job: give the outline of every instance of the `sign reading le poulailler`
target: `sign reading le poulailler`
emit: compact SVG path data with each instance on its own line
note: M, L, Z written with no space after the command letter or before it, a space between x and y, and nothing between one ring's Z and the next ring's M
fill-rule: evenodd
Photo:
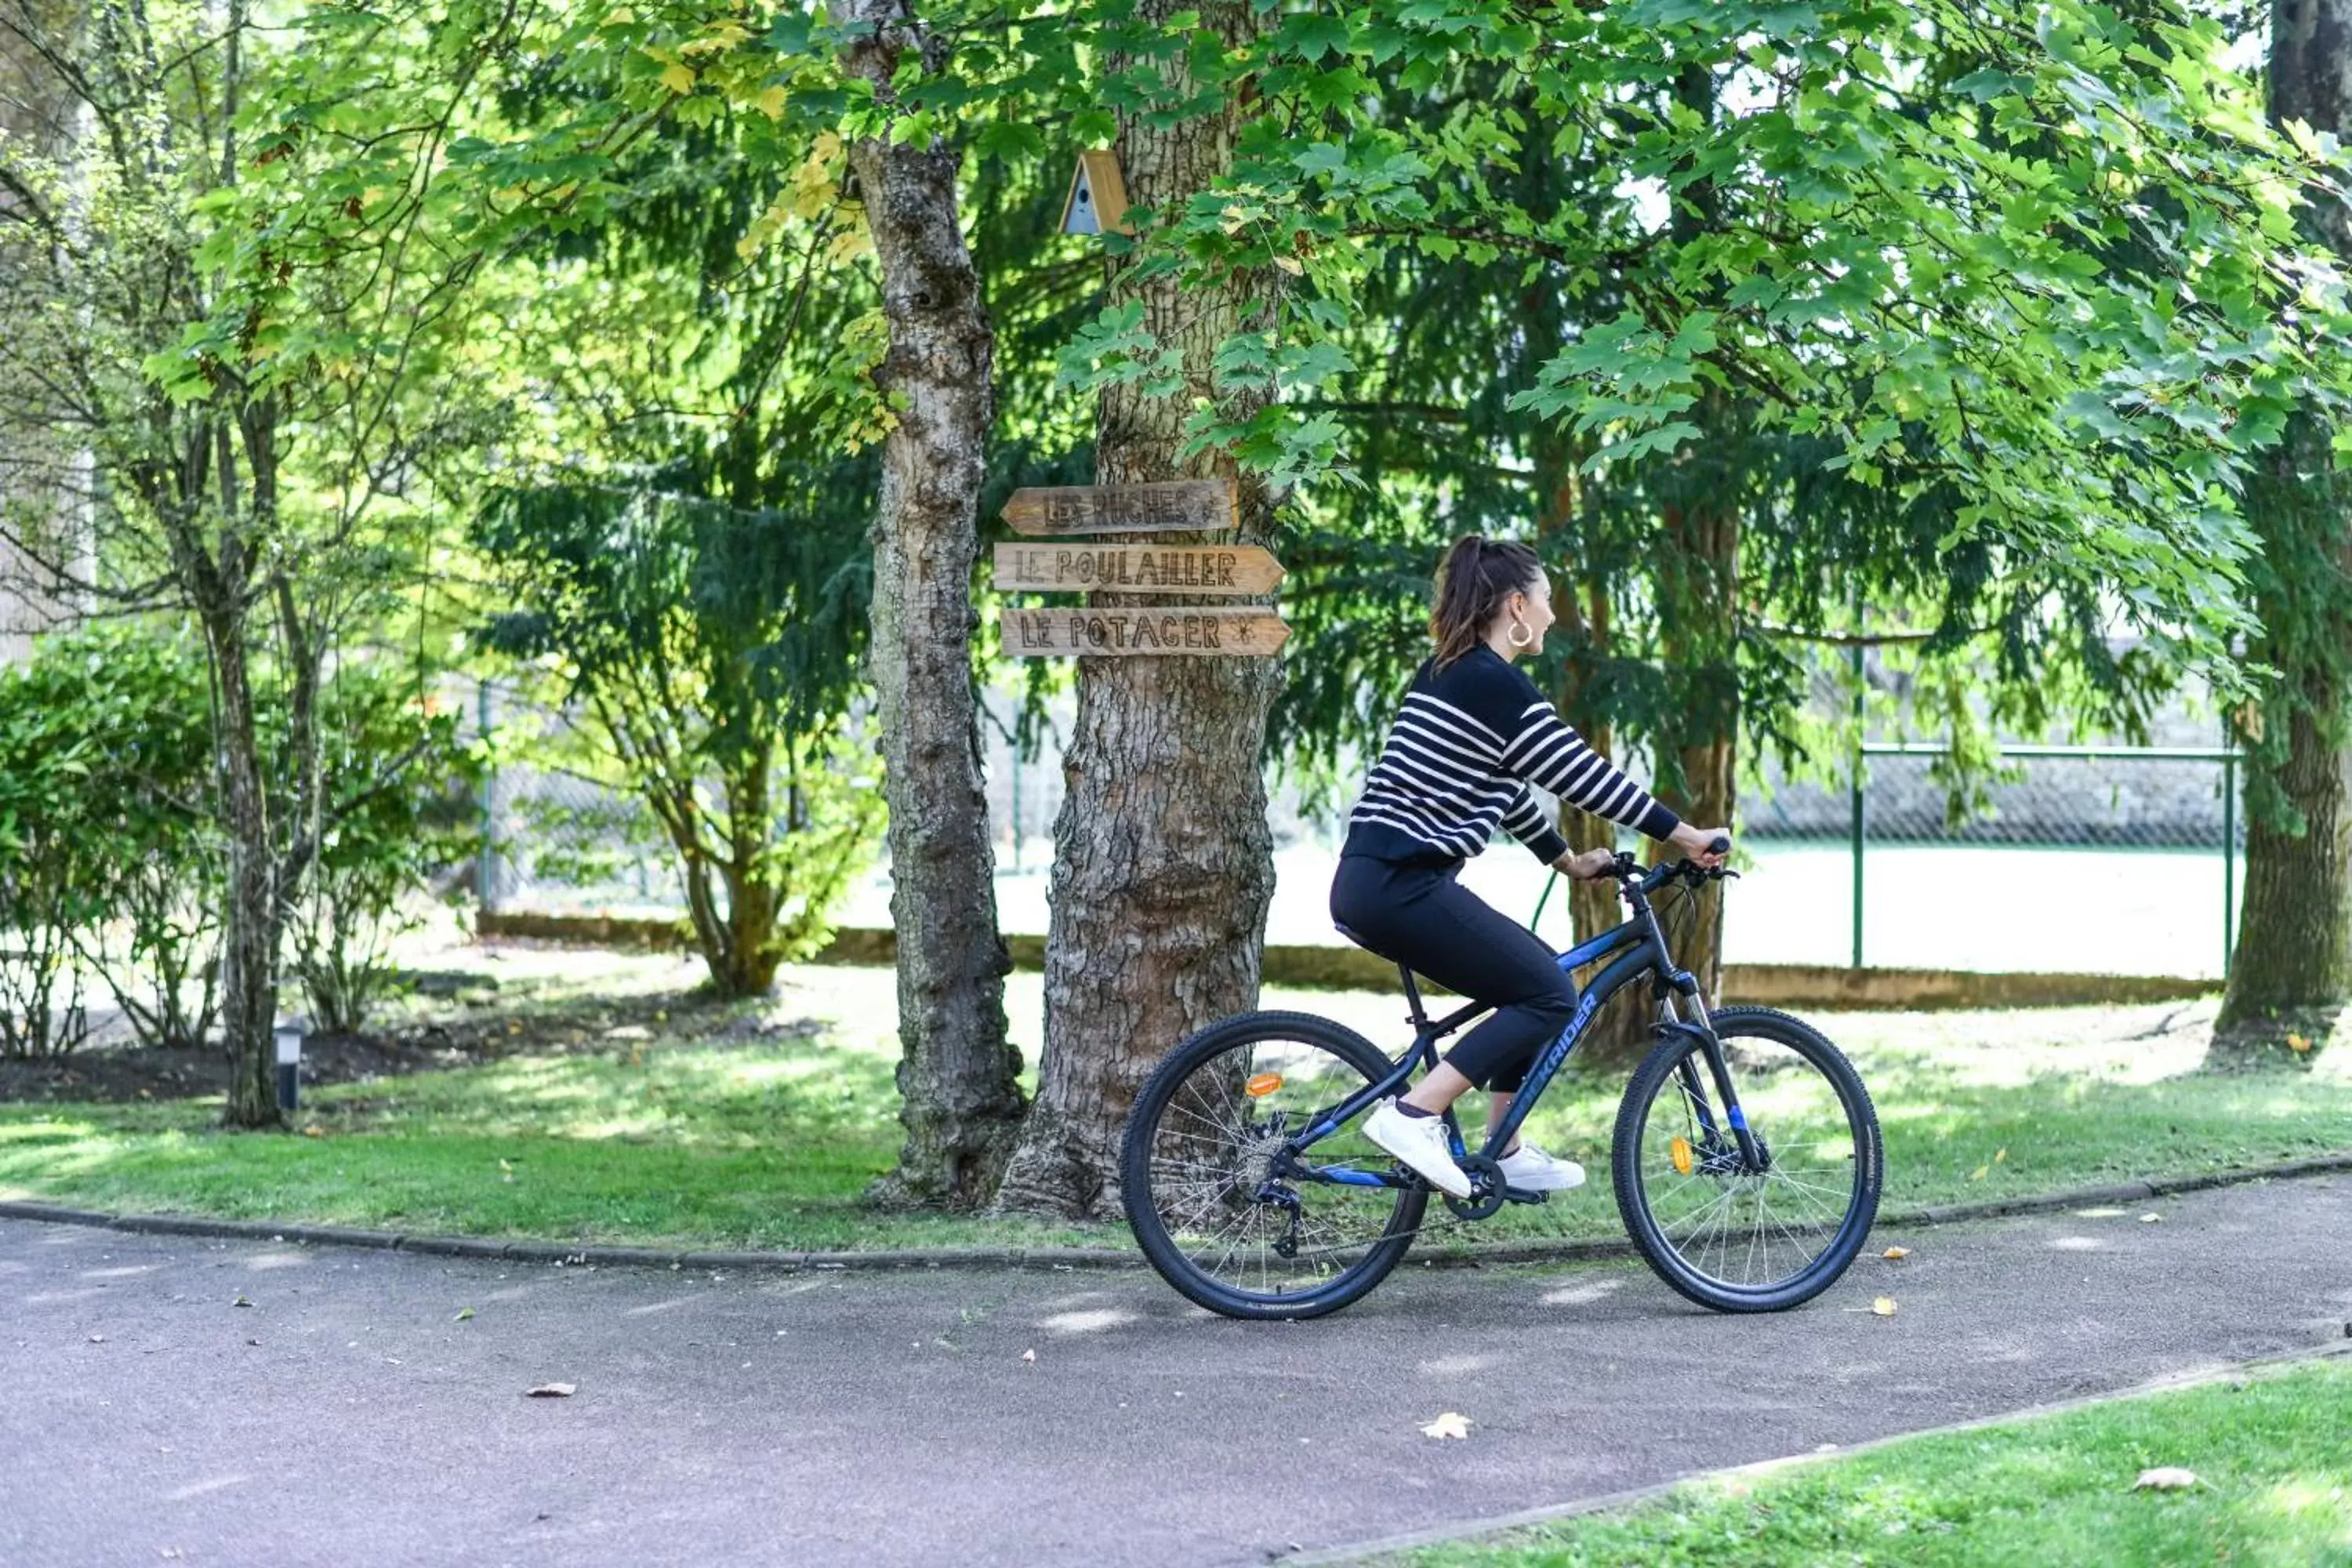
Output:
M993 585L1007 591L1166 593L1252 595L1272 593L1286 573L1267 550L1252 546L1103 545L1076 542L1058 542L1048 544L1006 543L994 548Z

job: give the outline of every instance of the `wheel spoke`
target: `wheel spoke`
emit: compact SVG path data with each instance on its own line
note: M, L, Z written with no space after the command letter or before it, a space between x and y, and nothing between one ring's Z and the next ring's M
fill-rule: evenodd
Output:
M1275 1171L1286 1145L1371 1081L1370 1066L1275 1024L1265 1036L1242 1035L1211 1052L1187 1052L1171 1082L1156 1077L1142 1092L1128 1136L1131 1161L1138 1147L1150 1151L1138 1167L1145 1191L1128 1194L1128 1212L1140 1232L1148 1226L1173 1247L1152 1259L1179 1289L1222 1311L1251 1305L1286 1310L1386 1271L1414 1229L1427 1194L1400 1187L1359 1185ZM1318 1165L1384 1170L1390 1160L1349 1124L1320 1140L1309 1160Z
M1807 1297L1845 1268L1864 1234L1848 1221L1862 1204L1875 1209L1876 1189L1864 1190L1856 1152L1876 1138L1866 1099L1850 1104L1832 1068L1815 1058L1820 1043L1801 1049L1769 1032L1740 1032L1737 1019L1723 1023L1727 1062L1737 1102L1748 1112L1750 1135L1771 1152L1766 1170L1749 1171L1743 1159L1723 1160L1730 1132L1727 1105L1717 1105L1712 1070L1698 1064L1696 1090L1680 1065L1652 1068L1630 1158L1630 1182L1621 1179L1620 1199L1655 1264L1679 1288L1711 1305L1729 1307L1801 1286ZM1670 1156L1677 1138L1687 1152L1680 1166Z

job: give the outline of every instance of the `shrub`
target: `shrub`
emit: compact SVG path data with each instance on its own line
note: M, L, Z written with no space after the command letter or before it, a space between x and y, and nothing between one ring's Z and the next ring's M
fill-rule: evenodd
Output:
M436 872L474 855L478 841L473 789L478 765L462 738L457 715L415 689L415 679L374 667L355 665L338 670L322 694L321 710L323 828L318 858L306 879L289 927L293 963L317 1027L327 1033L355 1033L395 970L389 950L395 936L414 926L413 903Z

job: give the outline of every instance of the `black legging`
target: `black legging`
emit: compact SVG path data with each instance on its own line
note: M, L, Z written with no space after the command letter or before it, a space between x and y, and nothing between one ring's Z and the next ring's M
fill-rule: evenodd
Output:
M1541 1048L1558 1037L1575 1009L1576 993L1551 950L1525 927L1496 911L1457 883L1461 862L1400 863L1360 856L1342 856L1329 896L1332 918L1364 946L1466 997L1497 1005L1498 1010L1466 1034L1444 1058L1465 1078L1492 1090L1516 1090Z

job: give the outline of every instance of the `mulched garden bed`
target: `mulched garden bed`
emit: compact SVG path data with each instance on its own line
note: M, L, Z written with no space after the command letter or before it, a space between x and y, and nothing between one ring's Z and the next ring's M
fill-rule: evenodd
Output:
M404 975L408 993L384 1005L385 1026L348 1036L313 1035L304 1042L301 1079L306 1086L344 1083L478 1065L512 1056L643 1050L650 1046L709 1045L806 1036L822 1027L812 1020L784 1021L760 1010L760 1004L724 1004L691 990L550 1001L531 998L529 986L506 996L493 979L465 972L421 972ZM40 1060L0 1059L0 1102L87 1101L116 1103L226 1094L230 1063L216 1048L191 1049L107 1044L85 1046L61 1058Z

